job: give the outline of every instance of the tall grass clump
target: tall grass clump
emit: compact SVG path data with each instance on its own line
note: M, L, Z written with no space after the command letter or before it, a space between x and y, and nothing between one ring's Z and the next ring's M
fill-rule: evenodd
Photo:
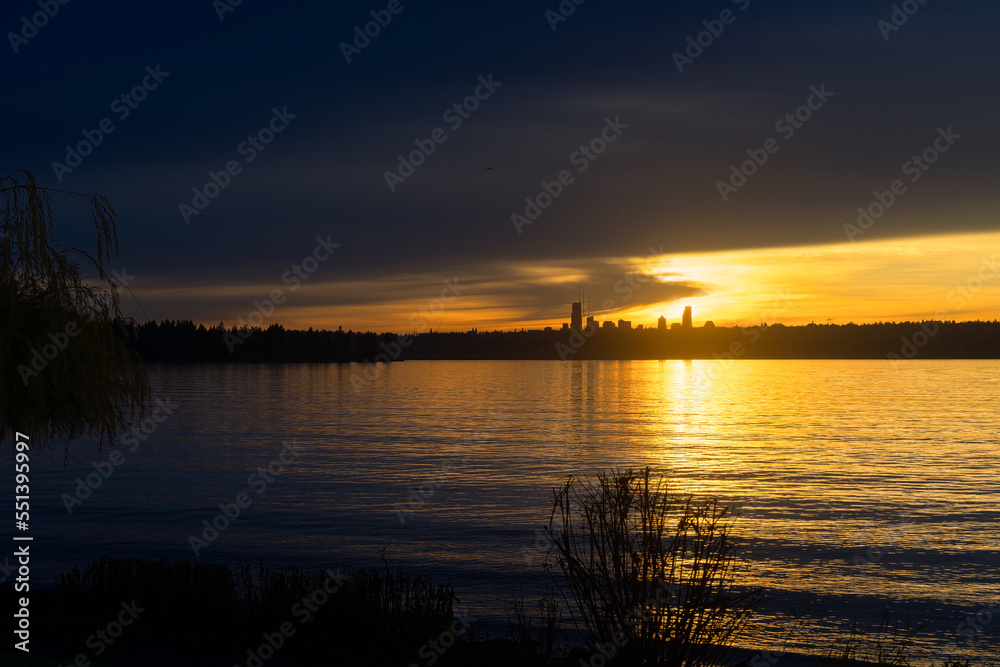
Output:
M333 625L351 638L369 638L376 641L388 641L404 652L410 650L432 638L439 636L453 621L454 590L450 584L435 583L428 578L403 572L399 566L392 570L383 557L381 567L370 567L353 572L329 611L336 616L332 620Z
M562 600L547 586L541 597L537 601L537 610L532 614L526 606L522 588L512 589L510 597L505 600L505 611L509 637L512 642L546 659L551 659L559 653L565 653L567 649L566 643L561 631L564 612Z
M843 667L860 662L881 667L912 667L913 637L922 630L925 623L911 630L909 613L903 621L891 621L888 607L883 613L879 624L872 633L865 635L861 630L860 624L855 622L849 635L846 639L827 651L818 667Z
M739 588L736 578L746 567L732 534L736 516L731 508L715 500L672 491L662 476L654 479L648 466L637 472L632 470L600 472L595 480L570 477L561 489L553 490L553 506L547 531L554 545L545 563L568 607L575 612L573 620L590 650L613 656L622 664L694 667L721 664L730 644L741 633L762 596L761 588Z
M144 610L140 617L143 623L152 623L165 628L217 632L231 630L243 618L231 568L225 565L169 559L147 560L122 557L103 557L82 567L75 567L57 576L57 591L61 599L61 608L84 618L106 618L116 616L122 602L134 601Z
M303 648L336 650L338 654L350 653L353 646L389 655L406 653L441 633L453 622L454 589L448 584L442 584L389 567L383 558L382 568L368 568L345 574L307 570L291 565L278 569L245 565L236 567L186 560L148 560L119 557L105 557L57 576L57 607L61 621L90 623L93 618L111 617L119 611L121 603L134 601L143 610L138 620L147 627L238 644L289 621L296 627L296 643Z

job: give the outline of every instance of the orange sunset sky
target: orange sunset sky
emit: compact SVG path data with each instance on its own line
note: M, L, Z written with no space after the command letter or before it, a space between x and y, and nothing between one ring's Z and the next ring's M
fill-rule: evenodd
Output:
M1000 247L1000 232L911 237L807 246L749 249L671 255L658 253L606 259L608 264L622 269L616 280L607 276L602 283L591 283L593 260L513 263L498 268L499 280L486 271L390 276L376 283L304 281L296 290L277 279L273 284L218 285L191 289L133 290L147 310L159 301L184 303L193 313L201 310L197 304L221 293L246 300L245 320L255 311L262 313L264 327L276 322L288 328L338 328L384 332L451 331L557 327L569 320L570 304L581 290L588 295L591 311L599 321L623 319L649 326L662 314L670 322L679 321L683 307L692 305L696 327L708 319L721 326L779 322L791 325L831 320L835 324L931 319L994 320L1000 310L1000 278L995 249ZM503 293L506 288L522 282L565 294L565 305L540 312ZM658 289L677 285L697 294L669 300L656 300ZM309 303L348 302L357 291L381 295L355 304L328 306ZM266 300L273 290L280 289L284 300L268 314ZM226 319L226 325L239 323L237 319ZM450 290L443 281L459 286Z

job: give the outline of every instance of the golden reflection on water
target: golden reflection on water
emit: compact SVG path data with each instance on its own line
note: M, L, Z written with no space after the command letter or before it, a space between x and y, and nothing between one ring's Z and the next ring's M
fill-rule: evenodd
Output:
M994 415L1000 414L995 361L915 362L897 367L886 361L693 361L580 363L584 371L572 375L571 400L581 401L580 418L616 412L615 445L608 448L606 462L654 465L669 472L680 489L722 496L744 506L739 530L751 543L754 568L746 580L782 592L791 600L825 606L826 620L852 614L842 603L823 602L823 596L868 595L902 607L911 601L972 606L997 599L1000 480L999 432ZM621 447L632 454L622 462Z
M150 476L136 486L137 504L157 488L169 502L191 504L192 523L229 494L233 473L270 459L281 440L295 440L304 453L247 518L225 535L225 547L249 563L269 553L307 566L373 565L382 547L409 569L454 582L463 603L485 618L502 617L503 601L513 585L541 588L541 556L531 558L539 527L548 520L552 489L571 475L593 475L596 470L651 465L668 473L677 489L716 495L743 508L737 531L747 543L752 566L745 582L763 585L774 600L761 616L772 624L750 642L767 646L783 617L810 604L811 631L841 636L851 620L878 619L886 603L930 616L938 637L948 638L964 609L973 611L998 597L1000 526L1000 432L995 415L1000 414L1000 361L927 361L893 365L887 361L694 361L518 362L405 362L382 367L376 380L357 392L353 381L367 370L361 364L161 368L169 394L184 397L185 411L129 465ZM435 488L400 521L398 508L431 483ZM206 483L191 486L187 465L197 466ZM882 555L862 569L854 565L874 548ZM177 499L174 484L186 484L184 498Z

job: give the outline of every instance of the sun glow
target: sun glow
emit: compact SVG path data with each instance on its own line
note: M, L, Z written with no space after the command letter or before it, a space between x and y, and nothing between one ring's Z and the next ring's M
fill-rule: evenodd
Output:
M753 249L628 258L616 257L515 263L442 274L403 275L378 283L350 281L305 284L294 292L278 284L254 283L161 289L134 289L135 296L150 309L157 308L168 317L193 317L210 326L223 318L227 325L246 321L276 287L283 290L284 301L265 317L258 313L265 328L276 321L289 328L337 328L392 332L495 330L559 328L570 320L570 303L585 293L598 321L625 319L636 325L655 326L661 314L671 323L678 322L686 305L693 308L695 327L709 320L720 326L772 323L799 324L832 322L837 324L931 319L994 320L1000 312L1000 268L996 263L1000 231L809 246ZM623 278L641 277L631 292L614 288ZM184 304L176 315L157 305L160 301ZM462 285L455 299L445 279ZM612 307L603 306L605 296L614 297Z
M664 281L701 284L706 294L634 309L623 309L621 317L647 323L654 322L661 313L669 320L678 321L685 306L692 306L696 321L713 320L717 325L748 324L764 321L794 324L832 320L836 323L924 319L995 319L1000 308L1000 278L995 255L1000 246L1000 232L911 238L846 244L773 248L678 255L636 263L640 268Z

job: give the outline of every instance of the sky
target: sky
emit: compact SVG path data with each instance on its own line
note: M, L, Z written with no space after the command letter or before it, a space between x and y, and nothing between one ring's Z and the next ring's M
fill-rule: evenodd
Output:
M982 0L813 3L743 0L690 3L528 2L478 3L413 0L283 4L254 1L98 3L16 0L0 14L8 94L0 100L7 127L2 156L4 174L28 168L45 187L106 195L117 211L121 254L110 263L124 285L123 311L136 318L403 332L559 327L582 293L597 320L678 321L685 306L693 306L695 324L801 323L995 319L1000 308L998 197L1000 130L997 126L1000 5ZM54 194L57 234L68 245L93 248L93 228L83 208L68 195Z

